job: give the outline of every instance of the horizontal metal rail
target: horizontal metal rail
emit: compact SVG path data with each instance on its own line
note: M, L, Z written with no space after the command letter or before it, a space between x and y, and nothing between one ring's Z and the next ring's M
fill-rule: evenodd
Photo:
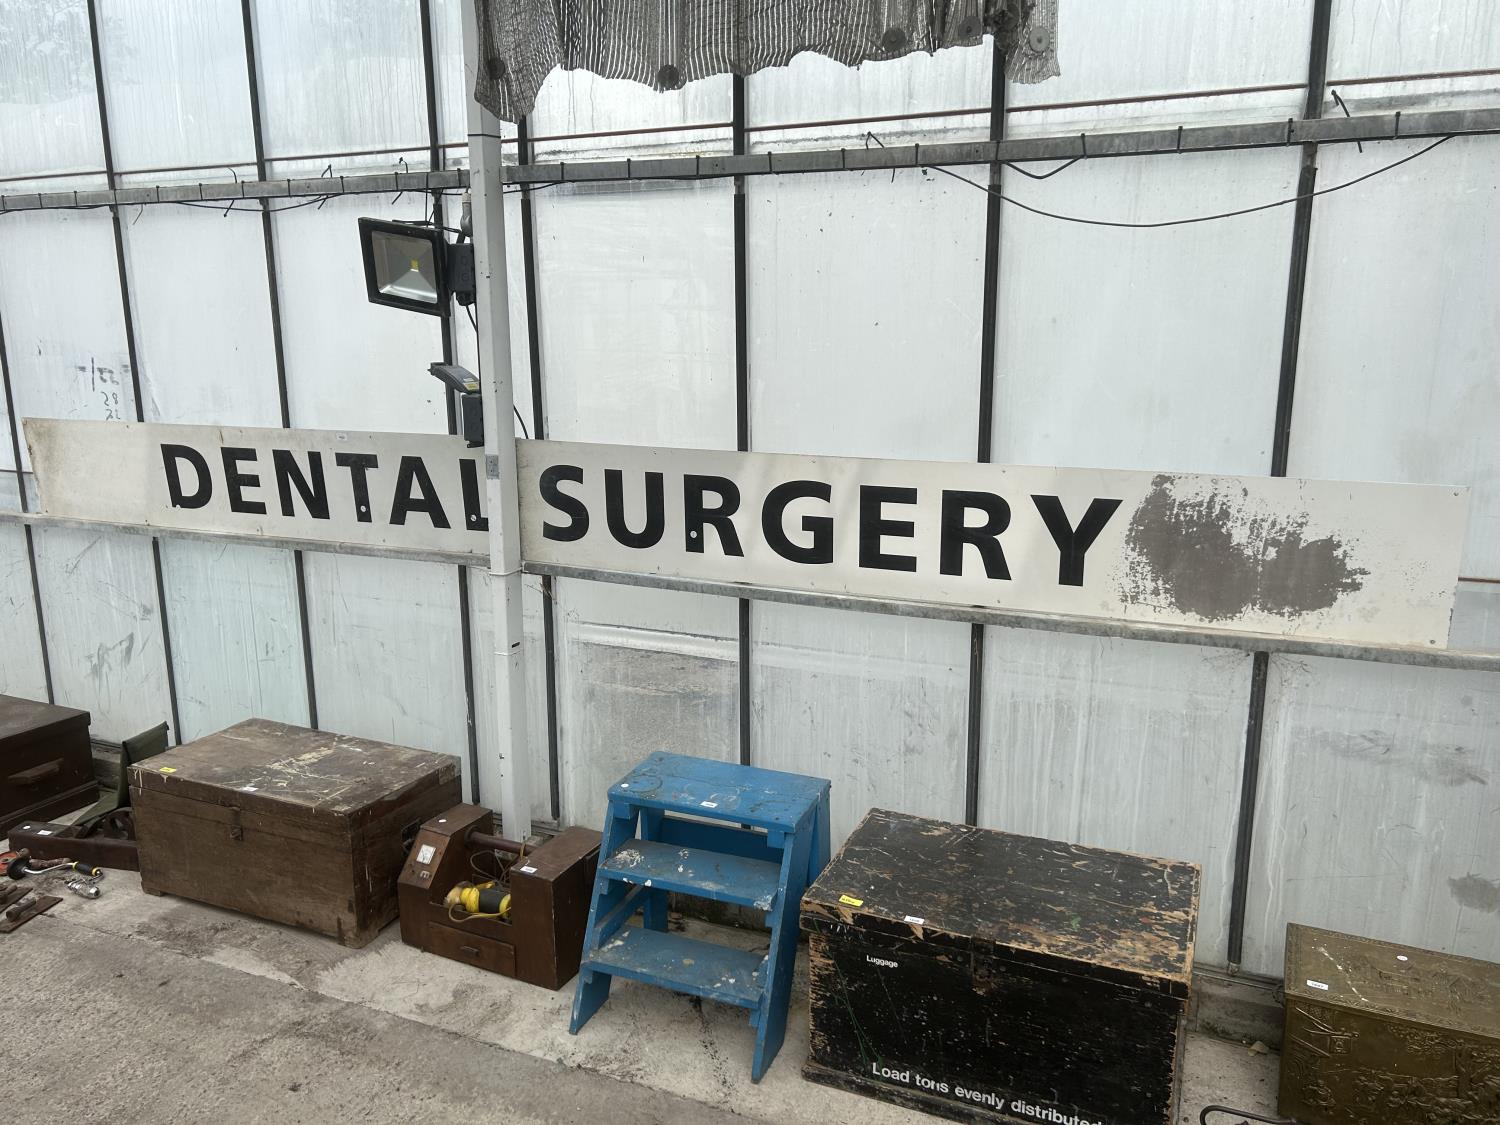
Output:
M0 195L0 212L45 209L68 209L184 203L211 203L232 205L235 201L363 194L416 193L467 188L469 178L467 169L377 173L274 180L247 179L188 184L126 186L112 190L84 190Z
M506 183L537 186L564 183L713 179L725 177L1057 161L1096 158L1284 148L1310 144L1328 144L1500 134L1500 108L1360 115L1350 117L1171 127L1020 138L993 142L966 142L774 152L546 163L505 167ZM115 190L67 191L0 195L0 212L180 203L232 203L236 201L377 193L428 192L468 187L468 169L447 170L380 173L262 181L258 180L123 187Z
M964 142L760 153L745 155L711 155L534 164L507 169L508 182L538 184L657 180L685 180L745 176L1037 162L1096 158L1293 147L1308 144L1326 144L1500 133L1500 107L1464 110L1379 114L1306 120L1288 119L1253 123L1186 126L1009 139L993 142Z
M282 536L191 530L121 522L70 519L34 512L0 511L0 524L13 523L41 527L56 527L95 533L126 534L169 539L180 539L217 544L240 544L266 548L280 548L332 554L376 557L481 567L488 567L488 551L477 554L439 550L418 550Z
M555 564L523 563L525 573L860 612L1176 644L1441 668L1500 672L1500 651L1446 649L1412 646L1383 646L1222 629L1166 625L1101 618L1020 611L997 607L952 605L920 601L883 599L650 574L631 573ZM0 512L0 522L230 544L485 567L488 555L436 550L423 551L267 535L195 531L134 524L64 519L44 513Z
M1439 668L1500 672L1500 651L1445 649L1411 646L1385 646L1250 632L1012 610L998 607L952 605L746 585L739 583L622 572L556 564L522 563L527 573L816 607L1035 630L1237 650L1249 653L1265 652Z

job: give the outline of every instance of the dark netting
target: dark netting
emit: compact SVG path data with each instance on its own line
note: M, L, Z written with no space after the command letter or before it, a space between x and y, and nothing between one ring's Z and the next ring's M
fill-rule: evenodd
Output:
M530 112L543 81L555 67L588 70L605 77L626 79L670 91L690 81L723 73L749 74L764 68L786 65L796 54L809 50L851 66L949 47L978 45L986 34L996 35L1005 52L1008 79L1028 84L1057 74L1055 39L1057 0L476 0L482 62L475 89L475 99L502 119L514 121Z

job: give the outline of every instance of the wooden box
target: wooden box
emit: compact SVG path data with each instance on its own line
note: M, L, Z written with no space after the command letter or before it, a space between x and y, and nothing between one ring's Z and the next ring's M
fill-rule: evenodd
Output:
M1285 1032L1281 1068L1279 1110L1311 1125L1494 1125L1500 1121L1500 965L1292 924L1287 931Z
M810 939L811 1058L803 1070L807 1078L959 1120L1093 1125L1167 1125L1173 1120L1200 881L1198 866L951 824L883 810L871 810L803 899L802 924Z
M168 893L327 934L350 946L363 946L397 915L396 883L408 849L422 822L459 802L459 763L453 756L252 719L152 758L130 770L142 887L150 894Z
M89 735L90 716L87 712L0 694L0 837L6 836L12 826L31 820L44 821L90 804L98 796Z
M520 857L502 856L484 844L494 830L493 814L477 805L459 805L422 825L398 883L401 937L409 945L549 989L558 990L578 973L600 844L598 831L573 826ZM510 916L505 919L450 914L443 901L448 891L460 881L482 881L503 867L511 899Z

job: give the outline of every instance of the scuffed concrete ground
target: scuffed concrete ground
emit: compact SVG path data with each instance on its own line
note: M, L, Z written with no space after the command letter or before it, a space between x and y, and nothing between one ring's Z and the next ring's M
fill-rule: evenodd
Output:
M134 873L111 871L102 898L90 902L64 892L64 903L0 941L5 968L4 1023L12 1056L40 1064L11 1069L0 1087L0 1121L222 1122L584 1122L802 1122L888 1125L936 1120L803 1081L798 1070L808 1050L805 987L794 995L785 1046L759 1086L748 1081L753 1035L743 1011L618 981L609 1002L576 1038L566 1033L572 986L555 994L408 948L392 924L364 950L348 950L325 938L175 898L144 896ZM1181 1121L1194 1121L1204 1103L1218 1102L1267 1113L1274 1109L1276 1058L1197 1035L1188 1044ZM722 930L714 937L754 946L757 934Z

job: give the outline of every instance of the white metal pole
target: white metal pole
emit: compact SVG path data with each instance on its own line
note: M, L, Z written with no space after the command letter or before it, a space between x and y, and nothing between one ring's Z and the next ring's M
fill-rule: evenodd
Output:
M484 407L490 561L488 583L493 606L499 762L501 832L512 839L524 841L531 833L531 806L528 767L525 676L522 639L522 588L515 436L512 421L514 407L499 120L478 104L472 96L478 64L479 37L473 1L462 2L470 185L477 282L478 351Z

